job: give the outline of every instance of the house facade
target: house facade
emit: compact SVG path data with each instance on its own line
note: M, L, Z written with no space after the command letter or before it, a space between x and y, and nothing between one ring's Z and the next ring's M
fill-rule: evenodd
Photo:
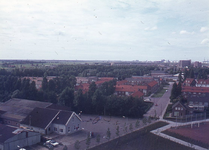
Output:
M172 108L172 117L177 117L184 118L187 113L188 115L188 112L187 107L179 101L173 105ZM193 113L191 112L189 112L189 113Z
M81 120L79 116L74 112L69 111L57 110L45 108L35 108L28 116L25 120L22 121L20 127L23 128L29 129L40 133L45 135L49 134L53 132L60 134L69 134L74 132L80 129Z

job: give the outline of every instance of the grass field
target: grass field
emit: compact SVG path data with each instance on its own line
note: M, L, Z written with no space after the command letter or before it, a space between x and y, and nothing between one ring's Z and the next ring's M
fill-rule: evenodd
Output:
M162 97L163 95L166 91L166 89L163 89L153 95L150 97Z
M100 145L90 149L93 150L178 150L192 150L191 148L181 145L171 141L158 136L151 133L149 132L160 127L167 125L167 123L163 122L158 122L144 128L134 132L126 135L122 137L118 138L106 143Z

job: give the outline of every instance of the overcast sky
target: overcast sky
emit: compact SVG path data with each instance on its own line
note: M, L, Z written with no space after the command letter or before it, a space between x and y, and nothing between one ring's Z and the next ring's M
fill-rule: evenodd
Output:
M42 59L75 60L138 60L142 61L147 60L159 60L164 59L169 60L192 59L192 61L198 61L209 60L209 0L0 0L0 59Z

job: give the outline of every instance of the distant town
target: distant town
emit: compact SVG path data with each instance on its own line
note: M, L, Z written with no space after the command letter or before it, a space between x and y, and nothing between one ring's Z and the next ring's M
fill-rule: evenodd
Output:
M86 149L93 150L120 149L140 149L153 149L161 150L164 149L173 149L184 150L197 149L204 150L209 149L209 61L203 61L203 62L187 60L169 61L170 60L152 61L103 61L59 60L0 60L0 150L29 150L38 149L43 150L47 149L62 150L82 150Z

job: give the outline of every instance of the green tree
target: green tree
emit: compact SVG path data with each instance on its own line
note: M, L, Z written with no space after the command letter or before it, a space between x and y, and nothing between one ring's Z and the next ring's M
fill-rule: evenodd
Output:
M133 126L132 123L130 123L129 128L129 129L132 133L133 130Z
M109 141L111 137L111 133L109 127L106 133L107 138Z
M116 135L119 136L120 131L119 130L119 126L117 126L116 129Z
M144 117L142 120L143 124L146 125L147 123L147 119Z
M55 91L56 87L54 80L49 80L48 85L48 90L51 91Z
M59 98L59 104L69 107L72 109L73 105L74 95L74 90L68 87L66 87L62 92Z
M64 150L68 150L67 146L65 145L63 149Z
M91 141L91 139L89 133L86 140L87 150L89 148Z
M135 128L139 128L140 125L140 121L138 119L135 124Z
M48 89L48 82L46 77L44 77L42 83L42 90L45 91Z
M177 90L177 86L176 82L174 82L171 93L170 99L172 100L176 98L178 93Z
M78 150L80 149L80 144L79 140L76 140L76 142L74 144L75 149Z
M97 143L99 144L101 139L101 137L99 133L96 138Z
M80 89L75 93L75 97L73 101L74 106L77 108L77 111L81 111L82 109L82 105L84 100L84 96L82 90Z
M151 117L149 115L147 122L150 123L151 123Z

